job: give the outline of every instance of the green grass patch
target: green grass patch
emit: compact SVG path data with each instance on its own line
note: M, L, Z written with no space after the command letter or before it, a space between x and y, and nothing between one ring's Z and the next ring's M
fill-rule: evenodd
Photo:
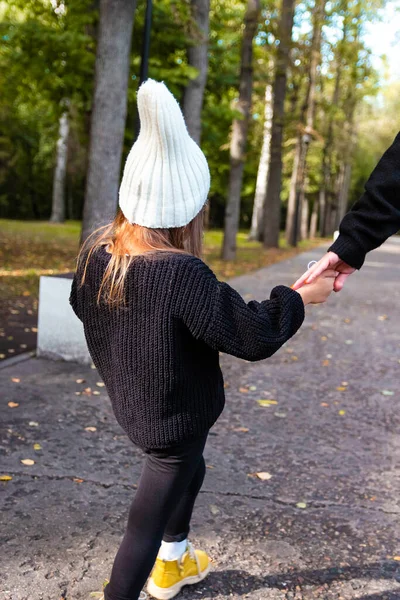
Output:
M39 221L21 221L0 219L0 293L3 300L24 295L37 299L39 278L43 274L55 274L74 270L76 257L78 253L81 225L80 221L68 221L62 225ZM321 239L301 242L297 248L288 247L283 237L279 249L264 249L261 244L247 239L247 231L240 231L237 238L237 260L225 262L220 258L223 235L223 230L213 230L205 232L205 259L220 278L225 279L273 264L323 243Z

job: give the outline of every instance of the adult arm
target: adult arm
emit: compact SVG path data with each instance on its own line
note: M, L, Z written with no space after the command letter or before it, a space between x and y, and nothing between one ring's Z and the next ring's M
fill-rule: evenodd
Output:
M382 157L372 173L365 186L365 192L360 199L345 216L340 225L340 235L322 258L295 282L293 289L298 290L306 283L311 283L327 269L334 269L339 273L334 286L335 291L340 291L348 277L363 265L367 253L381 245L389 237L400 229L400 132L392 144Z
M340 235L329 250L339 256L342 261L355 269L360 269L364 262L366 254L379 246L389 237L400 229L400 132L392 144L382 157L372 173L365 186L365 192L343 219L340 225Z

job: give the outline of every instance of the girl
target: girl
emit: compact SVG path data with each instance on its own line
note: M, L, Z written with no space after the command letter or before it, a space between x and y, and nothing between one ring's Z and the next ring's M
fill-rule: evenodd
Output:
M209 430L222 412L224 405L224 385L219 363L219 350L253 362L271 356L296 332L304 320L304 304L325 302L333 288L334 271L327 272L314 283L295 291L283 286L273 289L270 300L245 303L241 296L226 283L220 282L201 259L203 211L210 185L210 176L205 156L188 134L179 106L164 84L149 80L138 91L138 106L141 125L140 134L127 159L119 194L120 212L113 222L93 233L81 250L70 299L74 311L82 321L90 354L106 386L117 420L132 441L146 452L145 463L129 513L127 528L114 562L110 580L104 591L105 600L135 600L146 597L141 591L156 560L147 590L155 599L166 600L175 597L183 586L201 581L211 569L206 552L194 549L187 540L193 507L205 475L203 452Z

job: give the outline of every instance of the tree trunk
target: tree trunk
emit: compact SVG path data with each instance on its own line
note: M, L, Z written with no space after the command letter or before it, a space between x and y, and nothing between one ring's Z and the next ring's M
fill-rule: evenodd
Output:
M297 158L294 163L298 170L293 174L288 209L286 227L286 237L289 244L293 246L297 246L299 222L300 218L305 223L305 215L301 217L301 212L306 212L308 217L308 207L305 206L307 201L304 197L306 162L309 145L314 126L317 71L321 58L321 42L322 28L324 19L326 0L316 0L313 12L313 34L312 38L308 88L303 113L306 117L305 122L305 128L300 127L299 135L296 147L296 152ZM300 203L303 196L303 207ZM303 227L303 233L307 230Z
M236 238L239 226L240 202L245 156L248 129L251 107L253 76L252 60L253 56L253 39L257 30L260 10L260 0L248 0L246 12L241 57L241 65L239 91L239 98L236 108L241 114L241 119L234 118L230 148L230 166L229 195L225 213L225 224L222 256L223 260L233 260L236 256Z
M313 208L311 216L310 225L310 230L309 235L310 239L315 239L317 234L318 221L319 205L319 200L316 198L314 201Z
M265 99L264 122L262 147L258 169L255 194L252 217L251 228L249 235L250 240L262 241L264 225L263 221L264 209L266 198L268 176L270 160L270 150L272 119L272 86L267 84L265 92Z
M281 201L280 197L282 182L282 149L284 118L284 106L286 93L287 73L293 25L295 0L282 0L282 4L278 35L279 43L276 56L275 73L273 88L273 112L271 132L270 159L264 215L264 232L263 241L265 247L279 247Z
M331 198L331 180L332 158L333 134L333 127L335 115L333 111L338 107L343 65L343 53L347 36L347 17L343 21L343 35L337 49L336 64L336 73L335 84L332 98L327 131L325 138L325 142L323 150L322 169L322 184L320 194L320 222L321 236L325 238L327 234L331 234L331 208L329 205Z
M210 0L191 0L191 8L193 20L196 28L193 38L193 45L190 45L187 52L189 65L195 67L198 71L197 77L189 82L184 92L183 110L185 119L190 136L200 145L201 135L201 117L205 87L207 82L208 62L209 15L210 5Z
M81 241L84 241L93 230L113 220L116 213L122 151L127 108L127 97L130 51L134 15L136 7L136 0L100 0L100 18L95 70L95 84L91 125L88 167Z
M50 222L57 223L61 223L65 221L66 205L66 176L68 152L69 119L67 110L62 113L59 122L59 136L57 141L56 160L56 166L54 171L52 201L52 210Z

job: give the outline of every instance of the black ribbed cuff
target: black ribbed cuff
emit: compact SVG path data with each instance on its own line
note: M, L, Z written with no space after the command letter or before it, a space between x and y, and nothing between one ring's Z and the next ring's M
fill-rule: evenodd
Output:
M281 285L274 288L271 294L271 298L278 296L285 307L289 307L292 315L291 330L291 337L295 334L302 325L305 318L305 308L303 300L301 296L297 291L293 290L289 287Z
M354 240L353 238L340 234L338 238L328 250L338 255L342 261L356 269L360 269L364 263L366 254Z

